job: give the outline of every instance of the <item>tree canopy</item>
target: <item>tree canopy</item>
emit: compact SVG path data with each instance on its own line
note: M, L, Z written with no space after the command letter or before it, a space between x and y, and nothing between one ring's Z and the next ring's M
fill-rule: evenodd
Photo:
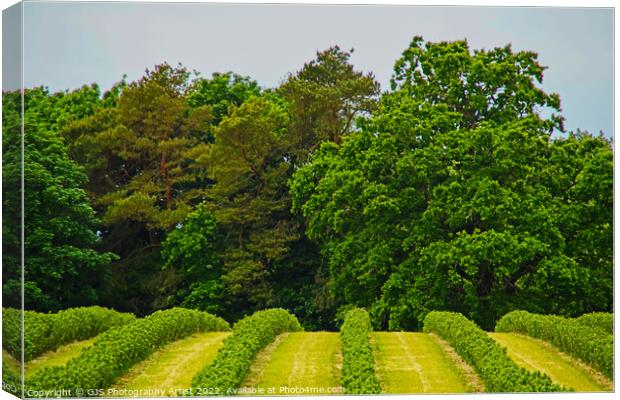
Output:
M26 307L50 312L72 306L97 303L100 299L99 293L109 275L109 264L115 257L110 253L97 253L94 248L98 239L94 230L98 222L85 191L80 186L87 180L82 168L70 158L63 140L58 131L71 120L82 118L92 113L99 97L98 86L85 87L69 94L62 93L51 95L43 88L28 89L24 95L23 183L24 187L24 277L23 288ZM21 165L21 102L19 93L5 93L3 97L3 294L4 306L21 307L21 207L22 170Z
M357 71L350 61L352 52L333 46L320 52L275 88L263 88L253 79L228 71L203 77L180 65L159 64L135 81L122 80L103 94L96 84L70 92L51 93L45 88L28 89L25 94L25 288L27 308L46 311L77 305L99 304L144 315L158 309L179 306L210 311L232 321L264 307L283 307L297 314L306 329L333 329L338 316L352 307L368 307L374 326L389 329L417 329L429 310L457 310L488 329L505 312L516 309L570 316L586 312L611 310L613 295L613 152L610 140L581 131L564 132L559 95L541 89L545 69L532 51L515 51L509 46L483 50L470 49L466 40L434 43L415 36L394 65L390 89L382 92L372 73ZM3 249L5 305L19 306L20 278L21 170L21 98L17 91L3 93Z
M571 315L594 309L609 309L612 296L610 278L612 272L611 257L583 257L580 248L587 240L573 240L577 234L605 241L611 250L612 154L608 140L578 133L553 141L550 130L561 127L561 118L552 113L550 118L544 118L538 109L546 107L559 111L559 97L539 89L543 69L532 52L513 53L509 47L471 53L465 42L427 43L416 37L395 65L392 92L384 95L376 113L359 123L360 130L339 145L324 144L309 163L296 172L291 184L294 208L308 219L308 237L319 242L330 267L330 284L339 304L353 304L371 308L375 324L390 329L417 328L427 312L439 308L459 311L489 328L500 315L515 308ZM588 180L589 196L576 199L582 179ZM584 208L592 207L603 214L584 218ZM580 227L569 222L579 219ZM596 177L589 171L596 167Z

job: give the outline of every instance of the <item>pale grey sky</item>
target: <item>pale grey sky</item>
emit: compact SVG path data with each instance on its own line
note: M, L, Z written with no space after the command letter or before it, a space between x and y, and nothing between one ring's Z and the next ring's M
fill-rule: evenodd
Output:
M338 43L343 49L356 48L351 60L358 69L373 72L386 90L393 64L414 35L421 35L428 41L467 39L471 48L488 48L512 43L514 50L532 50L538 52L540 62L550 68L545 73L544 88L561 94L567 129L581 128L597 134L602 129L608 137L613 135L613 9L402 6L263 5L152 3L75 3L29 2L24 7L24 77L26 87L45 85L54 91L76 88L86 83L98 82L104 91L126 74L131 81L141 76L144 70L164 61L174 64L178 62L207 76L216 71L232 71L252 77L265 87L272 87L314 57L316 51Z

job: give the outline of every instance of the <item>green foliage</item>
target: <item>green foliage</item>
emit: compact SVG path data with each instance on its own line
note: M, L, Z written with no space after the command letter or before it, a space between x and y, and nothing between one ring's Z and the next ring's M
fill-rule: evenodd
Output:
M22 388L21 370L20 366L19 361L13 360L9 361L4 355L2 358L2 390L10 393L18 397L23 397Z
M294 211L306 218L308 237L317 243L328 264L328 283L337 307L347 304L368 308L375 327L394 329L417 329L430 309L445 309L461 312L489 330L502 314L517 308L567 315L612 308L612 247L613 154L609 140L578 132L557 140L550 139L550 130L560 125L559 117L542 118L560 106L555 94L545 95L537 86L543 67L538 65L532 52L513 53L509 47L471 52L465 42L423 43L417 37L395 66L394 91L383 95L378 108L370 118L357 120L358 131L349 134L341 144L325 143L312 156L312 162L298 169L289 183Z
M223 288L221 284L221 262L220 258L221 238L217 231L216 220L203 203L197 206L176 229L169 233L162 245L162 257L165 263L163 268L173 268L177 270L179 281L175 295L168 301L173 305L179 305L185 308L198 309L213 313L222 313L222 304Z
M94 304L100 300L97 291L103 284L109 272L109 264L116 257L110 253L98 253L93 249L97 242L94 228L98 222L85 192L81 187L87 179L83 171L70 157L59 131L69 122L89 115L102 106L98 104L99 88L86 86L73 92L51 94L44 88L27 89L24 94L24 186L25 241L24 245L25 263L23 288L26 308L44 311L52 311L73 306ZM21 126L19 92L3 93L3 231L3 293L5 306L21 307L21 272L20 249L21 205L20 195L21 179Z
M516 332L547 341L563 351L581 360L602 372L602 373L613 380L614 351L613 336L598 328L593 328L577 320L564 318L559 316L534 314L524 311L513 311L503 316L497 323L495 328L496 332Z
M510 44L488 50L475 50L471 52L466 40L450 42L426 43L422 37L415 36L395 64L391 83L392 91L404 91L408 96L430 105L445 105L449 111L454 111L461 115L459 126L470 128L482 121L492 121L500 124L526 116L537 114L537 108L549 108L559 111L560 101L558 94L547 94L537 86L542 83L544 67L537 62L538 55L530 51L513 52ZM562 128L562 118L554 114L546 124L550 128Z
M21 187L21 166L22 162L21 155L21 95L18 91L2 93L2 209L3 213L2 222L2 280L3 288L2 293L4 306L21 306L21 240L21 191L16 189Z
M171 296L169 302L173 304L179 301L179 306L185 308L203 310L201 311L213 312L217 311L224 312L222 304L223 300L224 287L220 280L208 280L203 282L197 282L191 283L187 289L178 291L175 295Z
M233 334L227 338L214 361L195 376L192 382L192 395L232 395L234 390L240 386L248 372L251 364L257 353L276 338L280 333L301 331L302 329L296 317L283 309L270 309L257 312L237 322L233 328Z
M38 372L27 380L26 385L27 390L69 390L72 397L80 395L75 389L82 389L84 394L88 394L88 390L105 389L136 363L143 360L159 347L197 332L212 331L225 331L230 329L228 323L220 318L201 311L175 308L156 312L143 319L139 319L130 324L106 332L100 335L91 347L84 349L79 356L69 361L66 366L45 368Z
M576 321L582 324L595 328L599 328L603 330L608 333L613 335L614 327L614 317L613 313L594 312L592 313L585 314L575 319Z
M63 130L70 143L71 154L84 168L89 178L86 187L102 217L101 248L114 252L122 258L114 266L115 276L107 295L108 302L115 304L120 296L124 307L142 315L167 305L167 298L174 290L178 279L173 268L162 270L160 247L166 233L173 230L203 198L206 180L204 169L198 161L205 150L203 139L211 134L211 110L209 106L191 107L186 103L190 74L184 67L162 64L149 71L142 78L123 87L114 107L101 109L90 117L77 121Z
M291 200L288 191L288 182L293 172L322 141L329 140L339 141L340 137L353 129L355 117L371 109L378 88L371 76L355 71L348 61L350 55L335 47L316 54L317 58L307 64L278 89L247 98L236 107L229 107L228 112L215 129L215 141L204 157L209 177L214 183L207 193L207 207L214 215L225 240L221 252L223 264L222 282L229 302L228 309L233 309L232 318L242 314L241 310L253 310L281 305L294 310L310 326L327 326L333 312L333 303L325 287L325 271L321 269L318 248L305 237L303 220L290 214Z
M153 71L147 71L146 76L138 81L130 83L121 93L117 109L119 123L114 129L116 140L109 140L109 131L100 132L96 137L86 136L77 144L86 145L95 140L98 152L94 157L114 156L122 161L121 173L127 174L114 187L98 200L107 207L102 219L107 224L128 220L144 223L149 230L169 230L185 216L189 210L187 202L199 196L199 191L183 191L183 185L195 179L187 174L191 164L191 158L185 153L199 142L191 135L196 130L201 131L208 130L210 117L208 109L201 108L190 110L185 99L189 75L183 67L173 68L166 64L156 66Z
M21 361L22 355L22 316L23 312L21 310L12 308L2 308L2 348L5 350L15 358ZM31 314L35 313L29 312Z
M294 164L301 165L308 161L309 155L325 141L341 143L343 137L355 129L355 117L374 110L379 92L379 84L375 81L372 73L365 74L355 70L349 60L352 52L342 51L337 45L316 53L316 58L305 64L301 70L292 75L276 90L290 103L291 123L291 140L293 141L292 160Z
M379 394L381 390L379 381L375 374L373 353L369 340L369 335L372 330L370 322L370 318L366 310L356 308L347 312L344 322L340 329L343 358L342 381L342 385L346 394Z
M193 81L188 91L187 98L188 104L192 107L197 107L208 106L212 108L213 125L218 125L225 116L230 115L231 110L239 106L246 100L251 97L260 95L261 91L257 82L247 77L241 76L232 72L224 73L213 73L211 79L199 78Z
M566 316L575 316L592 311L611 311L613 307L612 295L613 291L613 162L614 157L609 141L601 137L595 137L583 132L576 132L553 142L550 155L550 164L546 175L550 182L550 190L558 200L557 213L558 226L565 242L564 249L565 255L575 262L576 266L567 269L565 261L549 264L538 278L539 293L546 292L549 300L557 299L557 303L565 305L544 312L559 314ZM531 309L532 312L541 312Z
M351 53L334 46L320 52L276 88L264 90L252 79L229 72L194 78L185 67L160 64L132 83L122 80L102 95L96 84L70 92L50 93L43 87L25 91L26 250L24 291L27 309L43 311L98 304L143 315L174 305L217 313L232 321L261 308L283 307L295 313L307 329L333 329L336 312L349 305L367 308L374 328L418 330L427 312L437 309L458 311L489 329L500 316L514 309L571 316L613 309L613 153L610 141L579 131L557 137L552 133L563 130L559 96L541 89L544 69L535 53L503 47L472 51L466 41L432 43L415 36L394 66L390 92L381 93L372 73L357 71L350 62ZM21 195L21 97L19 92L3 93L3 297L5 306L21 307Z
M66 309L54 314L47 314L31 311L24 311L24 360L28 361L48 351L54 350L62 345L76 341L83 340L93 337L109 329L131 323L136 319L134 315L96 306ZM3 348L16 358L21 359L21 311L9 308L3 308L2 312L3 320Z
M204 204L200 204L194 211L189 214L183 223L178 225L176 229L169 234L162 246L162 256L165 261L164 267L177 266L177 269L181 270L189 274L200 276L206 275L204 271L215 270L214 264L217 264L217 230L215 218L205 210Z
M281 88L263 91L254 80L229 72L190 80L190 73L182 66L159 65L135 82L122 81L79 118L70 118L60 129L69 146L71 156L84 168L89 180L82 183L102 220L98 228L99 250L114 252L120 256L106 287L95 290L102 303L143 315L156 309L177 305L221 313L234 320L249 311L283 305L302 316L307 327L329 327L335 311L333 299L326 288L327 272L322 266L318 246L306 238L302 217L292 216L288 182L294 170L325 140L337 141L355 129L355 119L374 108L380 88L371 75L355 71L349 60L350 54L332 46L291 76ZM217 219L217 239L204 231L214 242L209 245L209 260L196 269L199 255L180 245L182 239L196 238L200 216L194 216L194 227L188 230L182 226L198 204L204 204L203 215L210 214Z
M555 392L567 390L552 383L547 376L539 372L529 372L515 364L506 354L506 349L500 346L475 324L459 313L435 311L428 313L424 321L424 332L435 333L447 341L463 359L473 367L485 383L487 391L492 392Z
M298 239L297 224L287 216L290 202L285 186L289 173L290 166L285 159L287 115L286 110L279 104L266 97L252 97L239 106L229 117L225 117L215 131L215 142L209 152L210 177L216 182L209 191L208 211L212 212L223 234L228 237L221 252L223 263L223 279L227 294L235 301L237 310L252 310L267 307L273 297L272 288L268 283L270 272L275 269L275 264L286 256L291 243Z
M288 153L291 147L288 127L290 122L287 104L274 93L266 93L263 97L251 97L225 118L215 130L215 141L208 153L208 168L210 178L215 182L209 190L205 208L216 217L219 232L225 239L219 251L222 262L222 282L226 299L226 317L237 319L246 312L283 304L310 319L317 320L314 284L317 265L316 247L302 236L300 219L291 216L287 182L293 172Z

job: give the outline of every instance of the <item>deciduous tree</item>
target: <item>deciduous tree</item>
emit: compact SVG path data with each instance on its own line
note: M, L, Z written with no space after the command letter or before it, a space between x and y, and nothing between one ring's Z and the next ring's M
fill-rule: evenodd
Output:
M115 256L110 253L99 253L94 250L97 240L94 230L97 220L82 185L86 179L84 172L68 155L67 149L59 131L67 122L89 115L98 106L99 92L96 86L82 88L70 93L58 93L51 95L44 87L26 90L24 96L24 151L23 155L24 205L24 286L25 308L43 311L52 311L73 306L96 304L100 299L99 291L109 273L109 265ZM3 302L4 306L21 307L21 250L20 246L22 206L20 196L22 174L21 161L21 109L20 92L3 93Z
M550 131L561 127L558 96L544 93L538 86L543 70L532 52L513 53L510 47L471 52L465 42L427 43L416 37L395 66L393 92L383 96L379 109L340 145L325 143L309 165L297 170L291 185L294 209L307 216L309 236L318 242L330 265L330 286L338 304L370 307L375 324L391 329L416 328L428 310L449 309L461 312L489 329L503 312L518 308L569 315L610 307L611 289L601 281L611 282L610 232L611 216L611 148L605 140L581 133L560 141L551 140ZM551 109L547 119L539 112L547 106ZM588 243L590 258L579 243ZM582 235L591 239L577 242L573 238Z

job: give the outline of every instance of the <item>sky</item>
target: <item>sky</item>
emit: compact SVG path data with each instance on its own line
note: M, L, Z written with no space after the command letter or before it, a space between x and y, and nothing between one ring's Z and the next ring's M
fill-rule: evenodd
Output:
M146 3L84 3L28 2L24 6L24 82L26 87L45 85L53 91L71 89L95 82L105 91L126 74L129 82L143 76L144 70L165 61L171 64L182 64L207 76L214 72L232 71L256 79L262 87L273 87L314 57L316 52L336 44L345 49L355 48L351 61L358 70L373 72L386 91L393 65L414 35L421 35L428 41L467 39L471 49L496 47L511 43L514 50L531 50L538 53L540 63L547 66L543 86L546 91L560 93L566 129L580 129L613 137L613 10L609 8L490 7L285 5ZM4 89L11 89L10 69L5 65Z

